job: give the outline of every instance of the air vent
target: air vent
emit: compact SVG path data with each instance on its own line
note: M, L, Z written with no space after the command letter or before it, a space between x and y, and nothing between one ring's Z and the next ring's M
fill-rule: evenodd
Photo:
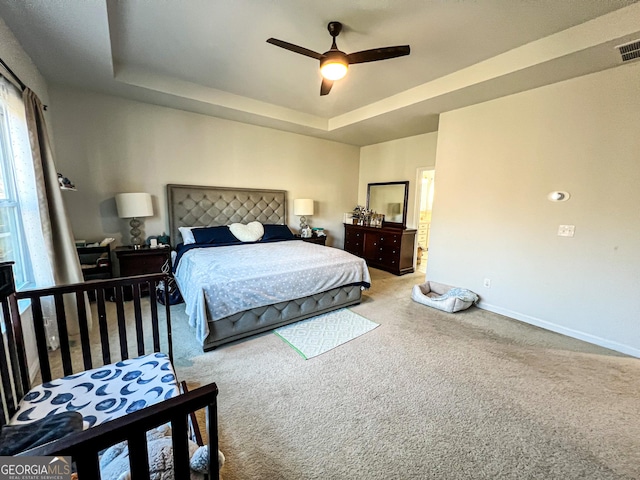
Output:
M630 43L616 47L619 51L621 55L622 61L625 62L639 58L640 58L640 40L637 40Z

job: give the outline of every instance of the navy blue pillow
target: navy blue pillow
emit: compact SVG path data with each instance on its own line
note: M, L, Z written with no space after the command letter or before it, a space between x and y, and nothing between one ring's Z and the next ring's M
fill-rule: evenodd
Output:
M231 232L227 226L215 226L211 227L197 228L192 230L196 244L220 244L241 243Z
M269 224L264 224L264 234L261 241L278 240L290 240L295 238L294 234L292 233L287 225Z

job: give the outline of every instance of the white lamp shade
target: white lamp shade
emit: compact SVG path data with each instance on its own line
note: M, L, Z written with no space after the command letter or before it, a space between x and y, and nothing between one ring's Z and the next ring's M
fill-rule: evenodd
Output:
M147 193L123 193L115 195L118 216L121 218L147 217L153 215L153 210L151 196Z
M314 203L313 199L294 199L294 215L305 216L314 214Z

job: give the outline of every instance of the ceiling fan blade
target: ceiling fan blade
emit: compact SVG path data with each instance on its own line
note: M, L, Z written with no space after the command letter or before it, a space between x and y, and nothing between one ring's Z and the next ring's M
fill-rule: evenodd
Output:
M320 95L322 96L327 95L330 91L334 82L325 78L323 78L321 86Z
M403 45L405 46L384 47L352 53L347 55L347 57L349 64L355 64L375 61L389 59L411 54L410 53L410 45Z
M313 58L319 60L323 57L323 54L318 53L305 48L283 41L273 38L269 38L266 42L278 46L287 50Z

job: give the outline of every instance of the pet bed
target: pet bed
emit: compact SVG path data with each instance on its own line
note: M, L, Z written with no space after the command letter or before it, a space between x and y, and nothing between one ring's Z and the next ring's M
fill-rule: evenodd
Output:
M427 306L451 313L467 309L479 300L479 297L472 291L465 289L442 284L436 282L428 281L427 282L413 287L411 296L413 300Z

